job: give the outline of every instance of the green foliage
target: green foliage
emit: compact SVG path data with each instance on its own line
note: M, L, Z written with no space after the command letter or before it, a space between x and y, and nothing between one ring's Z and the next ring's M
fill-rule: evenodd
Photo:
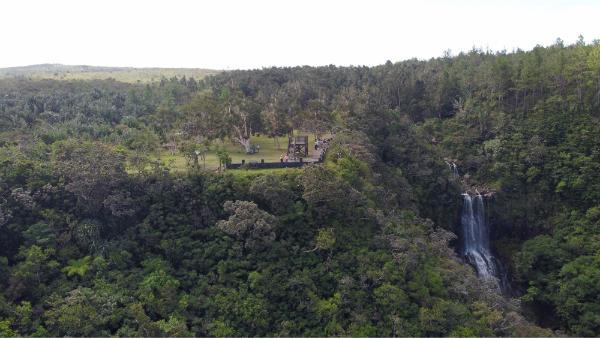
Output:
M217 227L224 232L234 237L238 240L244 242L244 247L249 248L255 248L266 245L267 246L276 238L275 229L277 221L275 217L266 212L259 209L255 203L244 201L227 201L223 206L224 210L231 215L228 220L222 220L217 223Z
M177 290L179 286L179 281L166 273L163 269L149 273L140 284L138 290L138 298L145 304L150 313L159 315L163 318L168 318L169 314L173 313L177 308L179 304L177 297Z
M229 154L226 150L222 149L218 149L216 153L219 160L219 168L228 166L226 165L230 163L231 163L231 158Z
M184 320L178 319L172 316L170 316L168 321L162 320L155 322L164 335L168 336L181 337L191 337L195 336L188 330Z
M51 274L57 269L58 265L56 261L50 259L54 253L54 249L44 249L38 246L34 245L28 248L22 247L19 251L18 257L22 260L13 268L9 282L7 293L16 300L24 295L28 295L35 300L45 292L45 282L49 279Z
M89 269L90 268L91 256L86 256L82 258L75 260L70 260L67 265L61 270L64 272L70 277L76 275L80 277L84 277Z
M11 328L11 324L10 321L6 320L1 320L0 323L0 336L7 337L15 337L19 335L18 333Z
M267 208L267 210L274 214L284 214L291 208L296 197L295 190L295 181L292 179L286 179L276 175L262 175L253 179L250 184L249 191L254 198Z
M315 248L319 249L320 250L331 250L335 244L335 236L334 229L332 228L327 228L323 229L319 229L319 230L315 239Z
M114 319L122 314L118 311L118 307L123 305L118 301L118 294L114 294L105 289L93 289L82 287L77 288L67 292L64 298L55 294L48 299L50 309L44 313L45 322L52 331L59 335L82 336L93 336L106 334Z
M600 234L598 230L600 225L599 208L595 207L588 210L585 215L575 212L560 216L553 221L557 223L553 235L538 236L526 242L517 259L517 268L521 278L528 281L528 287L523 299L532 305L543 304L547 307L552 306L561 320L571 327L574 333L581 335L589 335L598 330L598 323L592 314L598 312L597 299L600 271L599 258L600 252Z
M426 334L428 335L441 336L452 335L450 332L454 331L454 335L457 332L453 330L464 331L465 329L463 326L469 318L468 309L462 304L441 300L436 302L435 302L431 308L421 308L419 315L419 319L422 326L426 328Z

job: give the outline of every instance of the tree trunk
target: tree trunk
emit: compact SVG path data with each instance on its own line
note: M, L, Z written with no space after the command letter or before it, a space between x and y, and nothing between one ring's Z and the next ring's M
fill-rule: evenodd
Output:
M243 146L246 152L249 153L250 151L250 137L245 135L249 135L250 134L246 132L248 127L244 126L246 130L242 131L238 126L233 126L234 130L235 130L236 134L232 139L236 142Z
M249 138L242 138L240 141L240 142L244 148L246 152L246 153L250 153L251 143Z
M233 140L235 142L242 146L247 153L249 153L251 148L250 138L240 137L234 137Z

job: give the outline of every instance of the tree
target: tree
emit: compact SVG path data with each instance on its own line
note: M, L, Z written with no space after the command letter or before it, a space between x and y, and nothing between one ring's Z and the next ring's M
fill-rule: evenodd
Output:
M336 176L334 172L322 166L306 166L300 180L303 187L303 198L307 203L311 211L315 212L318 222L329 223L334 218L340 222L351 218L359 214L366 201L361 194L347 183Z
M186 159L188 168L199 170L200 166L199 161L201 158L203 162L203 167L206 168L206 155L209 150L208 142L204 142L203 144L199 144L195 141L184 141L180 142L180 151Z
M445 300L439 300L434 303L432 307L421 307L419 314L419 320L424 333L430 335L438 335L440 336L447 335L454 330L463 328L469 318L469 313L467 308L461 304ZM475 334L472 330L469 334Z
M222 220L217 223L217 227L227 234L232 236L243 243L245 248L253 249L268 246L276 237L275 230L277 223L277 219L272 215L258 208L254 202L239 201L227 201L223 206L225 211L231 215L228 220Z
M321 135L330 129L331 119L327 112L327 108L324 103L322 99L315 99L308 102L307 101L307 105L302 127L303 130L309 130L313 131L315 138L321 137Z
M261 117L267 133L268 133L269 137L272 137L276 146L278 150L280 149L279 136L285 135L287 129L285 125L283 120L284 118L278 109L277 104L275 103L270 103L261 113Z
M600 106L600 44L595 44L592 48L588 56L588 66L591 70L592 74L595 74L596 90L596 106Z
M335 244L336 240L335 237L335 233L333 228L322 228L324 229L319 229L315 238L315 247L312 249L304 252L310 252L318 250L331 250Z
M84 277L89 269L91 260L91 256L86 256L82 258L77 260L69 260L68 265L63 268L63 272L64 272L70 277L76 275L80 277Z
M124 142L125 145L132 150L142 154L147 154L154 151L158 148L159 144L159 137L155 133L150 130L130 129Z
M250 292L244 288L238 290L231 288L219 288L208 300L210 305L208 314L208 318L212 319L208 326L208 333L212 335L219 336L245 335L251 332L255 332L260 335L268 331L269 325L272 321L269 317L267 303L265 299L259 294L255 294Z
M232 140L242 146L248 154L251 150L251 145L250 138L253 133L253 120L257 118L256 105L238 93L231 95L227 92L223 92L222 97L225 103L225 117L229 131L229 135Z
M183 109L186 114L182 123L182 128L185 133L193 138L198 143L210 142L218 138L222 138L227 135L227 128L225 117L223 113L223 103L209 92L202 92L195 95L190 102L185 105Z
M182 337L195 337L189 330L184 319L178 318L174 316L170 316L168 320L163 319L156 322L158 328L162 331L165 336Z
M219 170L221 170L227 167L231 162L231 158L227 150L223 149L217 149L216 153L219 160Z
M138 297L145 306L151 315L156 316L160 316L160 318L168 318L177 311L179 306L178 291L180 283L178 280L171 276L163 269L159 269L149 273L140 284L138 290Z
M125 170L124 155L116 151L110 146L100 143L84 142L82 143L71 141L59 145L55 151L54 158L54 167L65 182L65 188L76 196L82 208L90 212L95 212L102 208L104 200L111 194L112 190L121 185L128 175Z
M155 127L155 130L157 130L163 141L166 141L166 136L168 131L172 129L180 114L177 108L175 103L175 99L172 94L173 93L168 93L167 95L160 104L157 108L153 116L153 123Z
M252 181L249 190L256 201L267 207L267 210L274 214L279 215L285 214L294 201L297 197L294 190L294 182L275 175L261 175Z
M455 103L461 96L460 88L458 82L458 80L455 75L447 70L445 70L441 76L439 89L438 96L438 116L441 118L448 117L453 115L455 111Z
M23 296L27 296L31 299L36 299L41 296L40 292L45 288L45 284L50 277L50 274L56 271L58 267L58 263L50 258L54 253L54 249L43 249L35 244L28 248L22 247L19 251L19 256L22 260L12 269L7 294L14 299L19 299Z
M558 307L558 313L568 322L572 332L578 335L585 336L596 334L600 328L600 322L596 315L600 312L600 307L597 296L600 292L600 254L594 256L581 256L562 267L559 274L559 281L560 285L557 299Z
M45 314L45 321L51 331L55 335L84 336L97 336L108 334L107 326L114 318L121 304L120 295L112 293L107 289L92 289L84 287L79 287L70 291L63 297L55 294L49 300L49 309Z

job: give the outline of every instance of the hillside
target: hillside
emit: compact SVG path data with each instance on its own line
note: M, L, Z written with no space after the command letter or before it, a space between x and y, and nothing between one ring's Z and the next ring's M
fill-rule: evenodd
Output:
M121 67L110 67L79 65L45 64L18 67L0 68L0 78L21 77L34 79L79 80L114 79L121 82L134 83L140 82L145 83L158 81L162 78L183 77L194 78L197 80L201 79L208 75L217 74L221 71L208 69L192 68L143 68Z
M296 67L224 72L199 80L175 77L145 85L105 80L82 81L0 78L0 336L553 336L599 336L600 324L600 42L566 45L558 39L553 45L509 53L476 50L426 61L413 60L370 67ZM280 146L286 150L285 136L300 132L328 139L324 161L292 170L223 169L221 163L264 156L277 161ZM260 153L251 158L244 153L260 144Z

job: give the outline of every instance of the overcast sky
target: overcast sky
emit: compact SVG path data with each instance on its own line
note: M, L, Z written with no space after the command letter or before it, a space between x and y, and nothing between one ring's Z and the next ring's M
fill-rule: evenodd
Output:
M495 50L532 49L536 44L549 45L559 37L571 44L581 33L587 42L600 38L600 1L515 1L509 0L487 1L404 1L250 0L190 1L176 0L154 1L100 0L0 0L0 67L50 63L146 67L191 67L221 69L252 68L301 65L377 65L389 60L399 61L415 57L422 59L440 56L449 48L454 54L476 47Z

